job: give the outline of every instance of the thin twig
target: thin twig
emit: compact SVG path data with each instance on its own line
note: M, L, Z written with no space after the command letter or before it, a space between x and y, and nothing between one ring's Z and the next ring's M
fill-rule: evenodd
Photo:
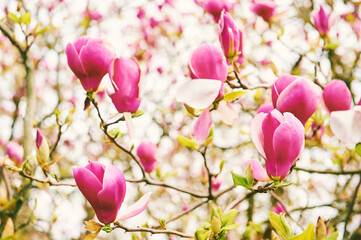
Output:
M295 166L294 170L307 172L310 173L324 174L341 175L348 175L361 174L361 170L345 171L341 171L323 170L317 170L307 169L296 167Z
M123 225L119 223L115 223L114 227L112 229L120 228L124 230L126 231L124 232L148 232L154 234L166 234L179 236L185 238L193 239L194 237L195 236L188 235L178 231L165 229L166 230L160 230L156 229L139 227L135 228L130 228Z

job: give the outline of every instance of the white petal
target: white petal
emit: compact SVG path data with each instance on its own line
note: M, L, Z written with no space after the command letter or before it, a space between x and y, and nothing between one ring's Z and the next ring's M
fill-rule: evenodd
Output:
M211 105L218 95L221 88L222 82L218 80L206 79L196 79L184 83L179 86L177 92L176 96L176 100L179 102L185 103L191 107L197 109L203 109Z
M220 115L221 120L226 124L230 125L233 124L234 120L237 119L237 111L232 108L231 104L230 104L225 101L221 101L219 104L217 109Z
M361 119L361 109L356 107L352 109L344 111L335 111L331 113L330 118L330 125L331 129L335 136L345 143L350 144L355 144L361 141L361 130L360 121L356 121Z
M119 213L118 211L117 219L115 222L121 221L135 216L139 214L144 211L148 204L150 199L151 193L146 193L148 194L143 195L137 202L133 204L129 207L124 209L120 209Z

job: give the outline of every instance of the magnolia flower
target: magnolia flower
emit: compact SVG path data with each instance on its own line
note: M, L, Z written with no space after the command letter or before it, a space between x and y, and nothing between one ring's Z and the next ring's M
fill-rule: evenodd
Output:
M155 156L157 148L157 147L154 143L150 142L142 142L138 147L136 152L138 157L139 157L140 161L146 172L150 172L153 171L156 160Z
M129 112L134 113L138 110L141 100L139 97L139 84L141 73L139 66L135 60L128 58L115 58L111 63L109 67L109 76L112 82L113 87L115 91L114 93L109 95L114 105L119 113Z
M286 212L284 207L283 206L280 202L277 202L276 205L272 210L272 212L275 212L277 214L284 213Z
M36 145L36 156L38 164L42 167L48 162L50 153L48 144L45 138L37 128Z
M23 158L24 152L23 147L16 142L14 141L10 141L10 142L6 144L6 152L9 158L18 166L20 166L23 162Z
M263 112L263 113L267 113L271 112L274 108L272 103L268 102L263 103L260 107L259 105L259 108L257 110L257 114Z
M222 183L222 181L217 178L213 176L211 180L211 187L213 192L217 192L219 189Z
M89 162L89 164L84 167L73 167L74 178L79 189L92 206L96 214L99 221L106 224L127 219L137 215L145 209L150 199L150 193L146 194L130 207L125 209L120 209L126 193L126 183L122 171L116 167L111 165L107 166L97 162Z
M318 12L314 12L312 15L314 22L314 24L319 33L323 36L327 35L328 32L330 28L331 28L335 21L335 16L331 13L326 13L323 7L321 5L320 8Z
M323 102L326 108L329 113L336 111L349 110L351 107L352 98L351 93L344 81L338 80L332 80L332 81L328 83L325 87L323 91L322 98L323 96Z
M283 180L287 175L291 167L301 154L304 147L304 128L301 122L291 113L286 112L282 115L276 108L269 113L258 113L251 123L251 138L262 158L265 159L267 175L272 179L277 180ZM253 172L255 172L254 177L260 176L260 180L265 178L265 176L261 174L259 169L255 169L253 162L252 167Z
M277 8L277 4L272 0L252 0L250 10L257 15L263 18L264 21L268 22L275 14L275 9Z
M223 94L223 84L227 78L228 70L228 66L221 50L214 46L205 44L196 49L193 53L188 64L192 80L184 83L179 86L176 97L178 102L182 102L193 108L199 109L203 109L209 106L217 97L220 98Z
M201 6L209 13L213 16L215 22L218 22L220 18L222 11L224 10L228 12L232 10L235 4L236 3L233 3L228 0L205 0L201 2L198 0L196 0L196 4L197 3Z
M107 72L110 63L114 57L114 52L104 45L102 39L94 39L87 37L82 37L77 40L73 44L69 43L66 48L66 52L68 64L70 68L73 72L79 79L84 89L88 92L93 92L97 90L100 84L102 79Z
M231 59L235 57L239 54L242 49L242 33L237 27L232 18L228 13L223 10L222 13L221 18L219 22L220 29L219 32L219 40L221 44L223 52L225 57Z
M319 91L316 86L312 81L287 74L285 74L277 79L273 85L272 90L272 98L273 106L278 109L281 113L290 112L301 121L303 126L311 116L316 110L319 104L320 100L320 95Z
M341 111L335 111L331 113L330 118L330 125L331 129L335 136L343 142L349 144L356 144L361 142L361 106L358 105L353 108L349 110Z

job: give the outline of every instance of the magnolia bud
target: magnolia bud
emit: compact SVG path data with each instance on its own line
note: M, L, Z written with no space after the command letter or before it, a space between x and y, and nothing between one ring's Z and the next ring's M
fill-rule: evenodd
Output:
M50 153L49 152L49 147L47 142L45 138L38 129L37 131L36 144L37 149L36 154L37 161L39 165L43 168L46 163L48 162Z

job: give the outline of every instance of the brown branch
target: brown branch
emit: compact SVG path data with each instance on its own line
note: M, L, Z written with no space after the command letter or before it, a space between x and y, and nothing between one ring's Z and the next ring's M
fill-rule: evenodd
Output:
M154 234L162 234L175 235L184 238L194 239L194 236L189 235L173 230L166 230L168 229L163 230L148 228L139 227L135 228L130 228L123 225L119 223L115 223L114 227L112 229L120 228L124 230L126 231L124 232L148 232Z
M358 192L359 189L361 184L361 176L360 174L360 178L357 186L354 192L351 202L349 204L349 208L346 215L344 228L343 237L342 239L347 239L347 226L352 214Z
M204 160L204 165L206 169L208 177L208 199L211 200L213 199L212 188L212 180L213 174L211 173L207 163L206 156L207 147L206 147L201 151L200 152Z
M55 182L53 182L48 178L47 178L44 180L36 178L30 175L29 175L23 171L19 171L18 173L22 176L29 179L40 183L49 184L51 186L69 186L74 187L78 186L74 183Z
M307 172L310 173L324 174L341 175L350 175L361 174L361 170L345 171L341 171L323 170L317 170L307 169L296 167L295 166L294 170Z

